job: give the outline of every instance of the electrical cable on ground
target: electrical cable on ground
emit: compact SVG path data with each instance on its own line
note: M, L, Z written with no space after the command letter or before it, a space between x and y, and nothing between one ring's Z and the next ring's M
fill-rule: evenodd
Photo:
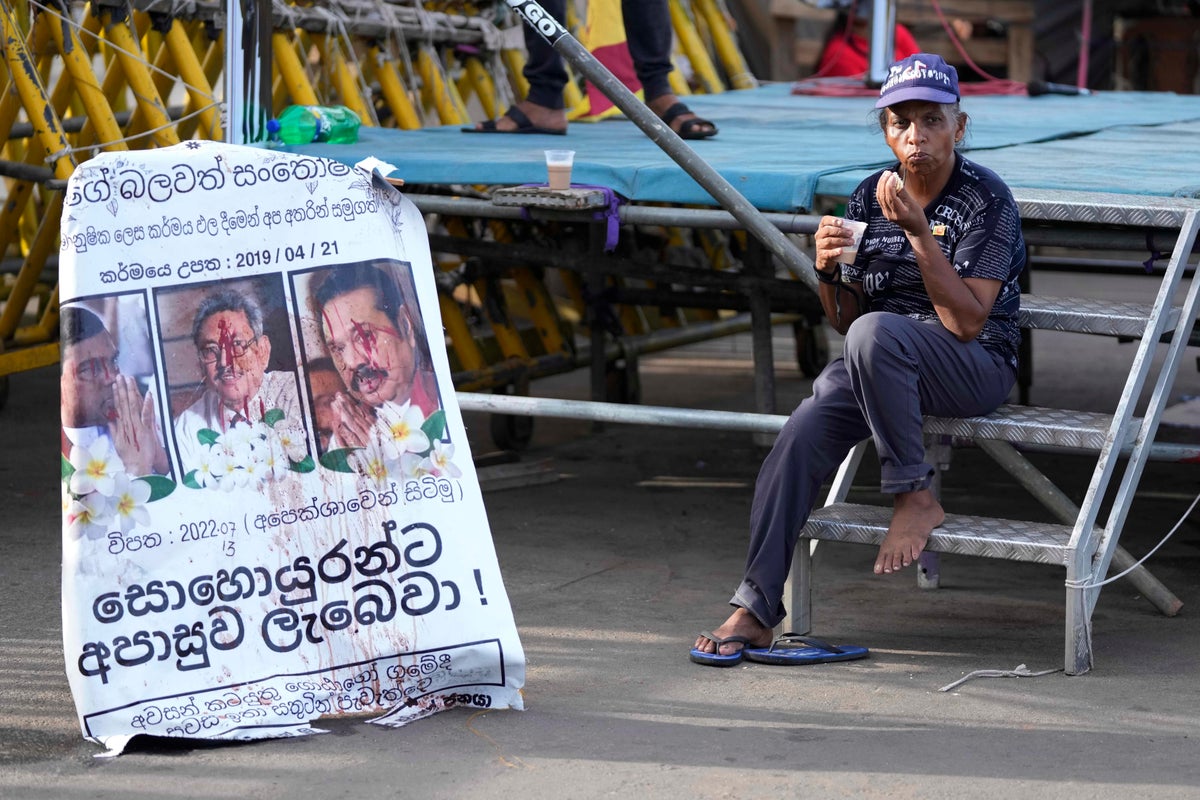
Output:
M1062 667L1034 672L1030 671L1025 664L1021 664L1011 670L996 670L986 669L974 671L951 683L940 688L939 692L947 692L975 678L986 677L1037 677L1063 671Z

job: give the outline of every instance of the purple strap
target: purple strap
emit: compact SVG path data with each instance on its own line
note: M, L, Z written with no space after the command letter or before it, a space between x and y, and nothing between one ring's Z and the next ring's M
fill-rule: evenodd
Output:
M1152 273L1154 268L1154 264L1156 260L1161 258L1165 255L1154 246L1152 234L1148 231L1145 234L1146 246L1150 254L1148 259L1142 263L1145 271L1148 274Z
M606 220L606 238L603 252L614 252L619 240L620 221L618 208L626 200L609 187L597 185L579 184L572 183L570 187L576 189L597 190L603 193L606 201L606 209L593 212L593 219L597 221ZM522 184L519 188L548 187L547 183ZM527 207L522 207L522 217L528 221L531 217Z

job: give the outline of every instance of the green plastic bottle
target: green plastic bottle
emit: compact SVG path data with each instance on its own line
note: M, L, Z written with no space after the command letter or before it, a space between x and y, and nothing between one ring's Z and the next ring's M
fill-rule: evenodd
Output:
M361 120L355 112L344 106L291 105L284 109L277 118L268 122L268 131L272 139L278 138L283 144L305 144L315 142L340 143L352 143L357 141Z

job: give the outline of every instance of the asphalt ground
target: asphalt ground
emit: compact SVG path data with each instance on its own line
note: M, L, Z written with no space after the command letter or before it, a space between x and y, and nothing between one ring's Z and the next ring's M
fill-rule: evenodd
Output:
M669 798L887 797L1200 798L1200 540L1195 513L1146 564L1184 603L1182 614L1166 618L1123 580L1104 589L1093 619L1095 667L1088 675L974 679L947 693L938 689L976 670L1055 670L1064 662L1064 571L1046 566L945 555L938 591L918 590L913 575L873 577L871 548L822 544L816 554L815 636L871 648L869 660L803 667L745 664L729 669L704 668L687 661L689 642L724 619L742 568L752 483L764 451L748 434L539 419L521 464L545 466L553 482L485 492L491 527L528 662L525 712L453 710L395 731L350 718L324 721L327 735L241 744L136 739L119 759L97 759L100 748L82 740L66 680L61 647L57 368L15 375L0 420L4 450L0 474L0 798L29 798L584 798L618 796ZM645 358L642 364L643 403L751 411L753 387L749 339L738 335ZM1111 411L1132 357L1132 344L1041 332L1035 336L1033 403ZM1140 558L1176 524L1200 489L1196 464L1151 463L1145 473L1121 544ZM978 450L956 450L942 492L947 510L1049 520L1047 512ZM1154 290L1143 279L1051 274L1036 281L1042 291L1064 294L1096 293L1128 300ZM1087 456L1032 454L1030 458L1078 503L1095 462ZM1194 350L1190 349L1172 395L1175 423L1163 436L1196 440L1187 399L1200 393ZM796 369L788 328L776 330L779 407L787 410L807 394L809 383ZM534 382L540 396L587 398L585 371ZM467 415L476 457L492 449L485 415ZM870 465L855 479L855 498L879 501Z

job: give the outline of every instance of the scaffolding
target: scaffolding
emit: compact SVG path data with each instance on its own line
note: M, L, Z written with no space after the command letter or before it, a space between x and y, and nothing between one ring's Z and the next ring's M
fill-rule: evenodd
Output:
M62 194L75 166L102 151L163 147L193 138L223 140L231 123L224 95L227 19L224 0L0 0L0 26L9 79L0 103L0 175L4 181L0 228L0 400L9 375L58 362L57 251ZM504 3L394 0L335 0L313 5L273 0L269 5L270 41L269 109L252 109L263 120L291 104L341 104L353 109L367 126L413 129L495 117L526 91L521 23ZM617 341L695 325L717 336L735 307L602 304L595 290L648 286L648 281L612 275L588 289L574 272L506 261L504 268L494 270L448 250L438 255L440 303L457 386L522 392L531 378L580 366L578 340L587 342L594 321L604 318L605 335ZM678 63L671 82L677 95L754 86L721 0L670 0ZM744 239L739 233L672 226L648 229L638 258L669 262L680 252L701 252L716 273L738 267ZM463 243L536 244L548 237L544 227L500 219L480 221L449 213L430 217L430 233ZM573 75L563 94L568 110L584 101L582 82ZM580 26L580 16L570 3L569 24Z

